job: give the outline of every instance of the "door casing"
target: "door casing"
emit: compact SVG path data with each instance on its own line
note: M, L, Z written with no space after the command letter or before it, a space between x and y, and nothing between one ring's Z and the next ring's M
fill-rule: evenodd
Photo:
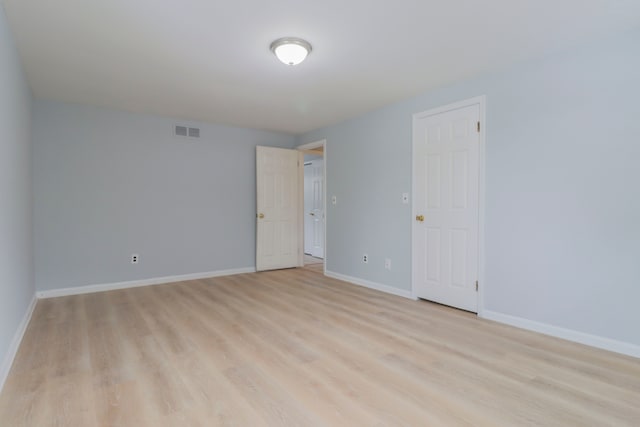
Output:
M321 148L323 149L323 178L324 182L323 189L323 200L324 204L323 208L325 217L324 228L324 255L323 272L326 276L328 258L329 256L329 247L327 237L327 231L329 225L327 207L327 163L328 159L327 154L327 146L326 139L320 140L298 146L297 149L303 151ZM300 210L303 216L304 214L304 196L300 203ZM301 188L304 186L304 171L302 166L301 170L302 178ZM301 250L301 256L304 256L304 245L302 241L300 246ZM300 221L303 221L302 216ZM304 235L300 237L303 239Z

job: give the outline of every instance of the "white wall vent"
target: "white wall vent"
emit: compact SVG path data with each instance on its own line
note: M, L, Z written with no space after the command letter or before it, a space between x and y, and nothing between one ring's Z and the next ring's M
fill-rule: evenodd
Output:
M187 127L183 126L176 125L174 129L174 132L175 136L187 136Z
M188 130L188 135L189 137L198 138L200 137L200 129L198 128L191 128L191 126Z
M174 135L180 137L196 138L200 138L200 129L198 128L190 127L179 125L175 125L174 128Z

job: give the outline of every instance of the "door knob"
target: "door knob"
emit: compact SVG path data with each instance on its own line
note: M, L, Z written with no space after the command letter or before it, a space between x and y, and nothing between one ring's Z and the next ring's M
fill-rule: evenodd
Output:
M263 219L264 218L264 214L262 213L260 213L257 215L259 219Z
M424 215L417 215L416 218L416 220L420 222L424 222Z

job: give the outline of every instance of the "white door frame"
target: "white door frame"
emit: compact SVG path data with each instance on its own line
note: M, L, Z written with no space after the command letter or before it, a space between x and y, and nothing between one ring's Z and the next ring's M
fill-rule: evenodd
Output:
M417 188L416 176L417 164L416 149L413 139L416 132L416 123L418 118L428 116L434 115L469 106L479 105L479 118L480 122L479 143L479 168L478 241L478 279L479 283L478 292L477 316L483 317L484 307L485 271L485 178L486 126L486 95L480 96L456 102L417 113L413 114L412 135L412 201L415 201ZM412 240L412 253L414 245L414 237L416 233L417 224L414 219L417 214L416 205L412 202L412 211L411 220L412 228L411 232ZM417 299L414 287L416 280L414 276L415 271L412 264L411 270L412 274L411 286L412 298Z
M326 139L315 141L301 145L295 148L302 151L314 149L323 148L323 199L324 225L324 253L323 274L326 275L328 254L327 231L327 148ZM302 233L300 245L303 257L304 255L304 233ZM304 195L300 203L302 215L304 215ZM304 186L304 176L301 185ZM305 168L303 164L301 168ZM303 217L301 217L301 221L303 221ZM301 169L303 174L303 169Z

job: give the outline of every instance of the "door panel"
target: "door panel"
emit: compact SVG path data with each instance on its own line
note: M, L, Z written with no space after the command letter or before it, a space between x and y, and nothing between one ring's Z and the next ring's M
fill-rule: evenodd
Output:
M299 248L299 174L298 170L300 151L258 146L256 150L257 202L257 230L256 267L257 271L300 266L301 259L301 248Z
M426 181L428 186L426 195L428 208L433 209L439 209L441 205L441 156L438 154L433 154L431 155L427 155L426 170L429 175Z
M421 222L417 217L413 228L413 285L416 296L471 311L477 312L477 294L475 284L478 276L479 172L479 134L477 128L479 117L479 104L435 114L416 115L414 119L414 178L415 186L414 213L425 218Z
M454 229L450 231L450 260L451 271L450 276L452 285L463 289L467 281L467 256L468 252L467 237L467 230L463 229Z
M431 228L426 228L425 245L426 243L425 257L423 261L426 266L424 272L425 274L422 280L434 282L441 282L441 277L440 273L441 263L440 261L441 257L441 229L432 227Z

